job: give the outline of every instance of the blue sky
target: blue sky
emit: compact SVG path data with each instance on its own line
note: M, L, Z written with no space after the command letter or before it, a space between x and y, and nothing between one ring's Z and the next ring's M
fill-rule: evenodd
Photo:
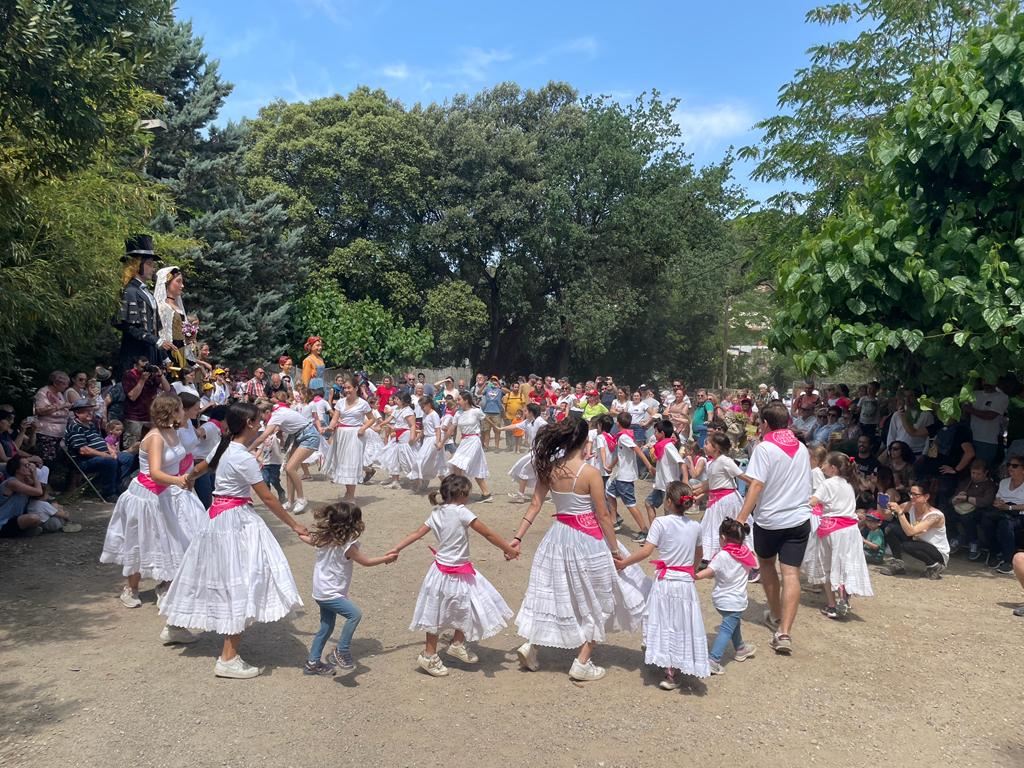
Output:
M777 91L807 59L806 48L838 33L804 22L805 11L820 3L801 0L721 0L717 2L533 2L363 2L344 0L178 0L177 17L192 20L195 33L204 37L207 54L220 60L222 75L236 86L221 116L232 119L256 115L260 107L273 99L306 100L349 91L361 84L382 88L405 103L443 101L458 93L472 93L510 79L525 87L538 87L552 80L567 80L583 94L606 94L625 101L656 87L664 96L682 99L677 115L687 145L699 165L718 161L729 145L741 146L756 140L753 123L776 112ZM780 187L749 181L748 166L739 164L736 175L754 199L763 199Z

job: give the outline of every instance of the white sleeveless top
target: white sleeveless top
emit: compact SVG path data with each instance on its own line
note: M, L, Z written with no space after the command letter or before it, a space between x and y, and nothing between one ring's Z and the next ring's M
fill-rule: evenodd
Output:
M937 527L931 528L915 537L917 539L932 544L939 551L943 558L944 562L948 564L950 549L946 532L945 520L943 515L943 524ZM932 509L921 518L922 521L936 515L942 515L941 511Z
M188 452L182 443L172 447L163 441L162 461L161 466L164 473L177 476L180 463ZM144 448L140 446L139 454L140 472L149 476L149 464L148 455Z
M576 483L582 470L587 463L583 462L577 472L573 481L572 490L565 492L556 491L552 488L550 491L557 514L575 516L593 514L592 500L589 494L579 494L575 492Z

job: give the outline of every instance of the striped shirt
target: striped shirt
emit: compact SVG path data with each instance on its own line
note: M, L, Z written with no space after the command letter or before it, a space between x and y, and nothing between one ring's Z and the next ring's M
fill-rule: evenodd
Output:
M98 429L92 424L83 424L76 419L68 425L65 436L66 446L73 457L82 459L89 458L80 455L81 448L88 447L105 454L109 454L107 443Z

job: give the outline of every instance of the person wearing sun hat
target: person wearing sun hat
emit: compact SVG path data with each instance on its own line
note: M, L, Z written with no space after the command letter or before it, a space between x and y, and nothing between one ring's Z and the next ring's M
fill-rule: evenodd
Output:
M600 400L600 391L593 389L586 392L586 401L583 407L582 419L589 424L591 419L597 416L609 413L608 409Z
M159 257L154 253L152 236L146 235L136 235L126 240L126 251L121 260L124 264L122 276L123 290L120 308L115 323L122 335L119 357L119 370L121 374L131 369L139 356L147 356L153 365L160 365L166 356L159 349L159 319L156 300L148 285L153 277Z

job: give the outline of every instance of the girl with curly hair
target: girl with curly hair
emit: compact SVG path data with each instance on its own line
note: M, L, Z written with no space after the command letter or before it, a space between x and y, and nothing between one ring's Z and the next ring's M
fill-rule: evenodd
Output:
M380 557L367 557L362 551L358 541L365 529L361 508L352 502L344 500L320 509L314 515L315 525L310 534L311 540L316 549L312 594L320 609L320 628L312 642L309 657L303 669L305 675L334 675L336 667L352 669L355 665L350 649L351 640L362 617L361 609L348 597L354 562L366 567L394 563L398 554L390 554ZM327 664L322 659L323 650L334 629L338 615L346 619L337 646L329 655Z

